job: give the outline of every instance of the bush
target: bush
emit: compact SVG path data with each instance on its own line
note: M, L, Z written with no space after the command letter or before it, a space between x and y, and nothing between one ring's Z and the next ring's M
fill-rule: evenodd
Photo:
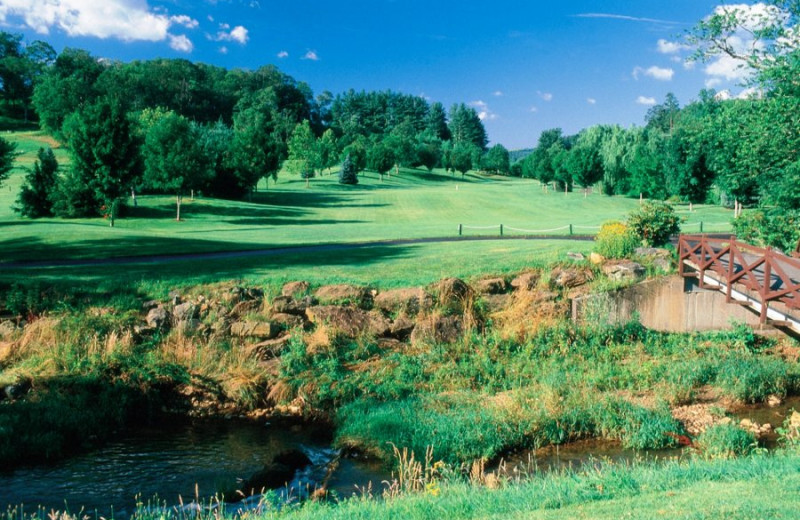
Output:
M633 253L637 246L637 238L626 224L618 221L610 221L603 224L595 240L596 241L595 250L598 254L608 258L622 258L628 256Z
M641 241L643 245L653 247L665 245L669 240L671 236L680 232L680 219L671 205L667 203L658 201L645 201L640 207L629 214L627 222L632 231Z
M736 219L732 222L735 233L740 240L762 246L770 246L787 253L793 251L797 246L800 234L800 211L795 211L777 209L767 211L761 210L749 211Z
M704 457L711 458L730 458L749 455L757 445L757 441L752 433L747 431L736 425L729 423L720 423L710 427L696 439L696 443Z
M344 184L348 184L353 185L358 184L357 169L356 165L348 154L345 158L342 164L339 177L339 183Z

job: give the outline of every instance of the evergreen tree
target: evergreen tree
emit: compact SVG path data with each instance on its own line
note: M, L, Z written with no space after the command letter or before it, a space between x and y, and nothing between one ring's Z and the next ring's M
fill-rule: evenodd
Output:
M53 216L53 194L56 187L58 164L51 148L40 148L37 154L37 160L34 164L33 168L26 176L25 182L20 191L14 210L25 217L34 218Z
M339 176L339 183L353 185L358 184L357 169L355 163L351 159L349 153L345 158L342 164Z

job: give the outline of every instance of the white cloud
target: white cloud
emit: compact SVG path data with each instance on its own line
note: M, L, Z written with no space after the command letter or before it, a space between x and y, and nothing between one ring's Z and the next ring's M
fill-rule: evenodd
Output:
M284 59L288 57L289 55L290 54L286 51L280 51L277 55L278 58L280 59Z
M722 80L718 78L710 78L705 81L705 87L709 89L715 88L715 87L719 86L722 82Z
M190 53L193 49L193 43L184 35L168 35L169 40L169 44L171 48L180 52Z
M60 31L71 37L94 37L102 39L112 38L127 42L137 41L166 42L174 49L183 52L190 52L194 46L185 35L174 35L168 29L177 25L192 29L197 27L197 21L186 15L169 16L163 9L153 9L143 0L0 0L0 25L28 28L40 34L48 35L53 31Z
M537 93L541 99L547 102L551 102L553 98L553 94L548 92L537 91Z
M684 45L676 42L672 42L664 39L659 39L657 43L657 49L659 53L666 54L676 54L688 48Z
M236 42L243 45L249 40L248 31L246 28L240 25L230 29L230 24L220 24L220 29L215 36L210 38L215 41L221 41Z
M574 16L580 18L610 19L627 21L651 23L670 25L679 25L679 22L631 16L607 13L583 13Z
M494 120L498 119L497 114L493 113L490 109L487 103L481 100L470 102L469 105L475 108L478 112L478 116L482 121L489 120Z
M597 102L598 101L594 98L587 98L587 103L591 105L595 105Z
M652 66L646 69L639 67L634 68L633 75L634 79L638 80L640 75L648 76L659 81L671 81L674 75L674 70L670 68L661 68L656 66Z
M179 15L170 17L170 21L176 24L181 25L189 29L194 29L199 26L199 22L196 20L186 15Z
M314 61L319 61L320 59L316 51L314 50L308 50L302 59Z
M219 48L219 52L222 54L227 54L229 51L228 47L223 45Z
M530 109L530 112L533 113L537 113L538 111L538 107L534 106L533 105Z
M636 101L636 103L641 105L650 106L656 105L657 102L655 98L651 97L639 96Z
M497 97L501 97L505 95L504 94L502 91L498 90L493 93L493 96Z

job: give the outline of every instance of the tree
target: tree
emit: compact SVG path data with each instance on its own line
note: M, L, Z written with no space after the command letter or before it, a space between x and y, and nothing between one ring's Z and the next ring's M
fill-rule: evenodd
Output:
M284 164L289 171L300 175L301 178L306 180L306 186L309 186L309 179L314 177L317 169L321 168L322 162L319 152L317 141L313 134L308 119L297 124L288 142L288 157Z
M383 180L383 175L391 169L395 162L395 158L391 148L382 142L377 142L372 144L367 152L367 159L366 163L368 168L376 172L380 175L381 180Z
M427 115L425 119L425 130L442 141L448 141L451 137L450 130L448 127L446 113L442 104L438 102L434 102L430 107Z
M461 172L462 180L467 172L473 168L473 160L476 151L480 154L480 149L472 143L464 142L457 142L453 147L451 155L451 163L454 170Z
M366 167L368 142L364 136L358 135L351 143L344 147L342 154L343 154L342 161L349 156L357 172L362 170Z
M486 170L494 173L508 175L510 172L510 160L508 151L502 144L498 144L489 149L483 159L483 168Z
M122 194L128 190L139 172L140 159L139 140L135 134L133 125L128 116L125 105L119 99L103 97L70 116L64 123L63 131L72 155L72 164L74 175L71 188L76 199L82 204L92 203L86 190L92 191L96 207L75 207L72 201L67 204L77 211L84 214L97 212L99 203L101 213L109 217L110 224L113 228L119 199Z
M397 170L399 173L399 166L413 167L419 164L416 152L416 138L414 126L409 120L406 120L394 127L384 141L391 149L395 158Z
M581 131L578 135L574 146L570 149L566 162L566 166L573 181L586 188L601 180L604 172L600 150L607 127L597 125Z
M342 164L339 176L339 183L344 184L353 185L358 184L358 171L355 164L351 159L349 153L345 158Z
M449 128L454 143L467 143L475 145L482 151L486 149L488 138L482 122L476 110L462 103L453 105L450 111L450 119Z
M149 188L176 194L176 220L180 222L182 197L186 191L198 189L208 182L213 173L210 167L210 162L203 152L199 131L188 119L174 112L170 111L157 118L147 131L142 151L144 158L144 183Z
M337 161L337 146L335 134L332 129L328 128L317 141L319 164L320 169L324 170L333 167Z
M37 159L31 171L26 175L25 182L20 191L14 210L20 213L23 217L34 218L53 216L53 194L56 187L58 164L54 154L51 148L40 148L37 153Z
M16 155L16 144L8 141L1 137L0 138L0 185L2 185L3 181L8 177L13 166Z

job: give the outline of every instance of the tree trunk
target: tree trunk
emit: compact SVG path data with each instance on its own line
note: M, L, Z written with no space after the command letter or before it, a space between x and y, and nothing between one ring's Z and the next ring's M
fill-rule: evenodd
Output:
M110 207L110 215L109 219L110 223L110 227L114 228L115 222L116 200L115 200L111 202Z
M179 192L176 196L176 221L180 222L180 218L181 200L181 196Z

